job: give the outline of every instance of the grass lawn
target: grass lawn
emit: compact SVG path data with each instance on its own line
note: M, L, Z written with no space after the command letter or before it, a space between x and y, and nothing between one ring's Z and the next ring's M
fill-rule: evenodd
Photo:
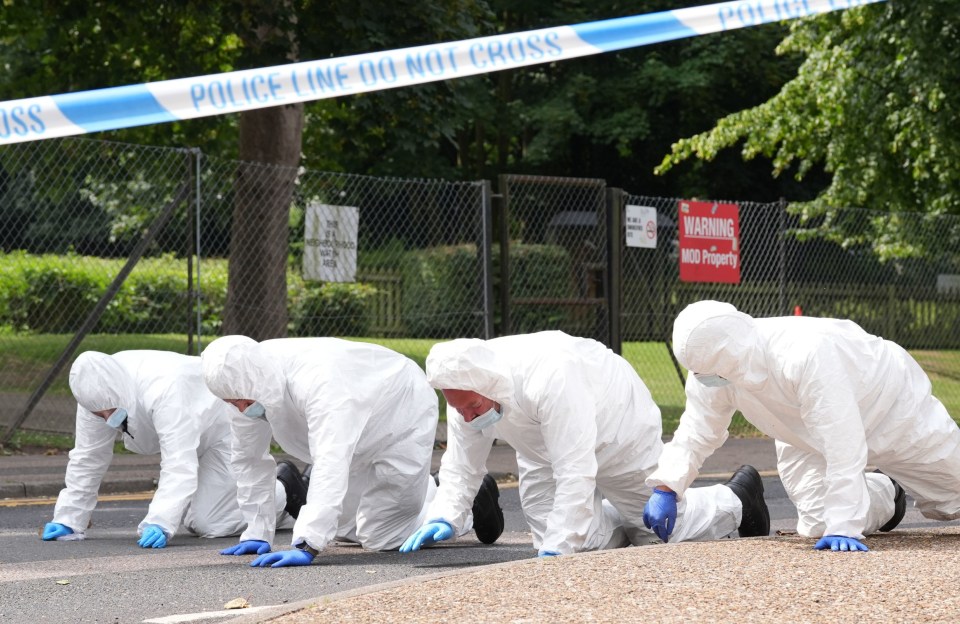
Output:
M0 335L0 392L32 393L72 337L68 335ZM680 379L666 346L662 343L632 343L623 344L623 356L634 366L649 388L662 413L664 433L673 433L684 407L684 394ZM931 378L935 395L943 402L955 420L960 419L960 350L918 350L911 352ZM110 353L127 349L155 349L186 353L187 341L185 335L90 335L83 341L77 351L94 350ZM371 339L358 339L383 345L409 357L423 367L429 350L436 340L428 339ZM731 435L759 435L738 413L731 428ZM67 377L69 367L65 367L49 391L58 394L68 394ZM446 412L441 395L441 419Z

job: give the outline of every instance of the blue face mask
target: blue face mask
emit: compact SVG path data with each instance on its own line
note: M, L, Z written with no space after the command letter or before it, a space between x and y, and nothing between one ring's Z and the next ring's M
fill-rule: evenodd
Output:
M492 407L484 413L476 417L466 424L472 428L479 431L496 423L502 418L502 413Z
M694 373L695 378L704 385L710 387L722 387L730 384L730 381L716 374L700 374Z
M254 402L247 407L242 413L246 416L252 419L265 419L265 408L262 404L258 402Z
M106 420L107 425L115 429L120 430L128 416L127 410L123 408L117 408Z

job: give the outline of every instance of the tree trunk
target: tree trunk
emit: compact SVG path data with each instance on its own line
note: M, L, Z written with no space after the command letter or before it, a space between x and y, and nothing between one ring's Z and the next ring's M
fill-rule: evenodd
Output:
M302 103L241 112L239 124L239 156L241 161L236 172L234 207L231 233L228 289L224 314L223 335L242 334L259 341L286 336L288 318L286 272L289 243L288 222L301 152L304 112Z

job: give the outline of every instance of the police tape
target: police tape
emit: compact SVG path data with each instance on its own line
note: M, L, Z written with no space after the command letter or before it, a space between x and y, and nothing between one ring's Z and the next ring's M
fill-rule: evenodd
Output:
M576 58L667 41L810 16L885 1L881 0L742 0L613 19L359 55L188 78L0 102L0 145L210 116L408 86Z

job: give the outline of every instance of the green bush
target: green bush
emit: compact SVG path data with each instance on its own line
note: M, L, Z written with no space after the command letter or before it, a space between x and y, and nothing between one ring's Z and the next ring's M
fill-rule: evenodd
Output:
M321 284L304 284L294 289L291 308L291 324L290 333L294 336L364 336L369 333L370 319L367 309L368 301L377 294L377 289L369 285L360 283L325 283Z
M23 327L38 333L66 333L79 328L109 282L106 277L88 272L81 265L66 263L59 264L51 263L38 266L27 266L23 272L23 278L27 285L22 297L9 302L14 326Z
M411 338L434 338L482 335L481 310L482 306L479 261L475 244L454 245L407 252L403 268L403 320ZM513 244L510 249L511 275L511 292L514 299L562 298L574 298L573 275L569 254L563 247L551 245ZM517 333L553 329L573 330L570 306L536 303L521 304L512 306L511 331ZM493 275L500 275L498 245L493 248Z
M454 245L407 252L403 266L403 285L402 316L410 338L433 338L478 335L480 324L475 312L479 308L480 292L477 250L475 244Z
M0 256L0 326L9 332L69 333L77 331L125 263L126 259L104 259L75 255L32 255L17 252ZM138 263L107 307L94 329L98 333L149 333L157 331L185 332L195 321L187 296L186 261L170 256L145 258ZM226 294L226 261L204 261L201 286L204 333L214 333L219 326Z
M122 259L104 259L75 255L33 255L18 252L0 255L0 329L7 333L71 333L78 330L126 262ZM93 331L102 334L186 333L196 326L195 304L188 297L186 261L169 255L157 258L144 258L137 264L108 305ZM370 326L368 304L378 291L373 286L362 284L306 284L292 271L288 276L288 285L291 334L300 336L317 335L361 336L366 334ZM202 261L200 286L202 332L206 335L219 335L226 298L228 269L226 260L214 259Z
M571 260L565 247L553 245L513 244L510 248L511 278L511 293L514 300L511 310L511 333L526 333L551 329L559 329L579 333L573 326L570 306L539 303L521 303L525 299L535 300L544 298L569 299L575 297ZM499 275L499 268L495 266L495 272ZM493 258L500 258L497 252Z

